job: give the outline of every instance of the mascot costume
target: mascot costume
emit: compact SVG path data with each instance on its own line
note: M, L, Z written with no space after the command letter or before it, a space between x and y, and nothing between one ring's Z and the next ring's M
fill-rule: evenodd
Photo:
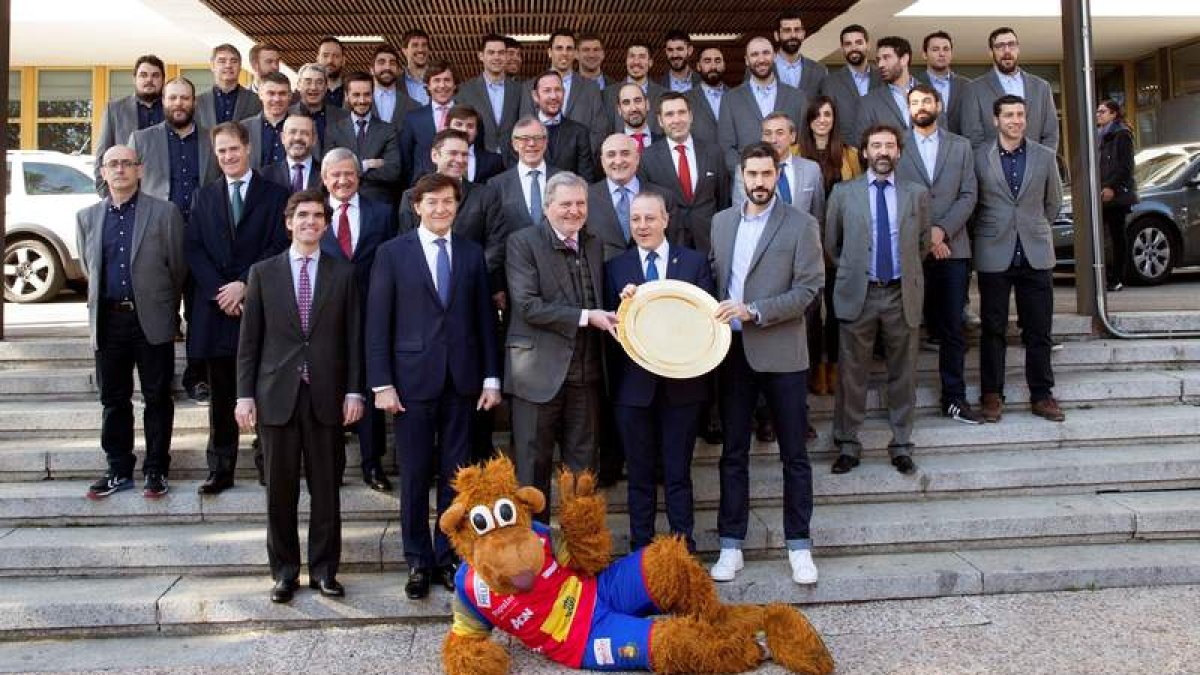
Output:
M650 545L613 562L605 504L590 473L574 474L565 470L559 475L559 530L552 531L531 517L543 508L546 497L536 488L518 485L512 463L501 455L484 464L462 468L453 482L457 495L438 523L461 557L453 603L453 625L443 645L443 666L448 675L501 675L509 671L507 648L489 639L493 628L510 634L533 651L567 667L591 670L649 670L662 673L716 673L752 671L767 657L793 672L817 675L832 673L835 665L818 634L801 613L789 605L725 605L720 602L713 582L677 537L660 537Z

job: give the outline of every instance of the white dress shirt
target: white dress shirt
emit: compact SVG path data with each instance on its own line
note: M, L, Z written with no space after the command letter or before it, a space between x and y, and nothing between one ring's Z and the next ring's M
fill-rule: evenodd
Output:
M465 175L466 180L470 181L474 181L476 170L476 160L474 146L471 144L468 148L467 165Z
M1025 91L1023 74L1020 68L1014 69L1013 73L1007 75L1000 72L998 68L992 67L1005 94L1025 97Z
M359 205L359 196L356 192L348 201L349 207L346 215L350 223L351 251L357 251L360 232L360 219L361 211ZM332 227L335 241L339 232L341 212L343 202L330 195L329 202L332 212Z
M914 135L918 151L930 182L933 181L936 168L936 159L939 147L939 142L938 135L935 128L934 132L927 136L923 134L918 130L914 129Z
M667 264L669 253L669 245L665 238L657 248L652 251L657 254L657 259L653 262L659 280L667 279ZM644 249L639 246L638 251L642 273L645 274L647 267L647 258L651 250Z
M547 177L547 166L544 160L536 167L531 167L522 163L518 163L518 175L522 190L527 211L531 208L530 176L529 175L530 171L535 170L539 171L538 178L539 184L544 194ZM546 206L543 199L543 213Z

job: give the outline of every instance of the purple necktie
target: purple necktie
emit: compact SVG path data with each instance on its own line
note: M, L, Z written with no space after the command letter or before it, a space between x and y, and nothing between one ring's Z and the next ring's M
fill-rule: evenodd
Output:
M298 282L298 296L297 301L302 333L307 339L309 332L312 293L311 282L308 267L311 258L307 256L301 258L301 265ZM304 383L309 384L309 371L306 359L301 368L301 378Z
M293 174L291 182L291 192L294 193L299 192L304 190L304 177L303 173L304 167L302 164L295 164L293 167Z

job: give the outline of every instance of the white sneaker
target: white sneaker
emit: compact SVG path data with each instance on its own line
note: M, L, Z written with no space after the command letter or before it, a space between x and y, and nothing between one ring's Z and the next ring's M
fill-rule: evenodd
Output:
M810 550L793 550L789 552L789 560L792 571L792 578L795 583L800 584L815 584L818 580L818 571L812 558Z
M711 578L716 581L721 582L732 581L736 578L736 573L744 568L744 561L741 549L727 548L721 548L718 561L714 564L710 571Z

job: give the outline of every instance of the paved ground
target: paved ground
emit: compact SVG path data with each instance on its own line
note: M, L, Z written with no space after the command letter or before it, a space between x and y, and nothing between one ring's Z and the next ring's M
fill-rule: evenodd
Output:
M808 615L827 640L843 674L951 675L973 673L986 674L1127 675L1198 673L1200 667L1200 586L1165 587L881 602L813 607ZM379 626L284 632L253 632L195 637L155 637L0 644L0 672L30 672L223 673L242 675L257 673L401 673L414 675L440 673L439 650L445 624L416 626ZM564 672L516 646L512 671L521 675ZM784 671L768 665L759 671L776 675Z

